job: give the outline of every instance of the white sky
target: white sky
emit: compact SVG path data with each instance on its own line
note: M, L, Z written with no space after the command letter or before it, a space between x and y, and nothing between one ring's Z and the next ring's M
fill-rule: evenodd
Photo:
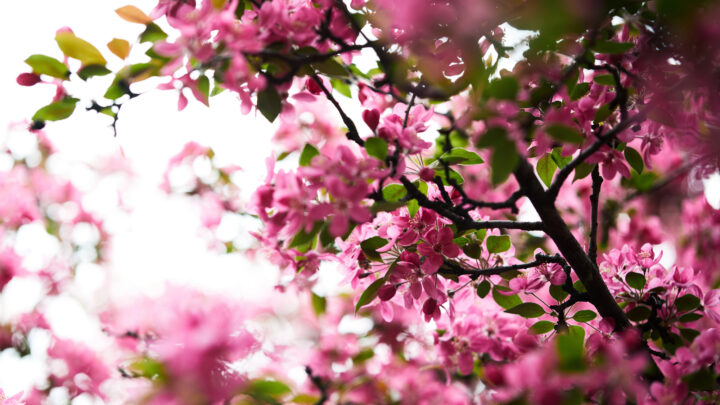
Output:
M178 152L186 142L193 140L213 148L219 161L242 166L242 196L245 200L266 175L264 161L271 151L271 127L263 117L241 116L239 104L229 93L212 98L210 109L192 99L184 112L177 113L177 92L153 90L125 105L121 112L117 138L113 138L108 119L93 112L82 112L84 105L79 102L77 112L68 120L47 124L47 132L64 157L56 167L82 186L93 178L82 162L96 163L102 157L122 154L136 173L135 185L120 197L135 209L129 217L113 214L106 223L115 233L111 255L112 271L107 278L104 271L87 266L81 270L71 294L54 301L47 311L59 320L54 325L59 335L84 340L98 338L93 320L83 316L83 306L104 298L108 291L116 295L134 291L157 291L168 282L194 285L209 292L218 292L242 299L261 299L276 283L276 270L266 263L249 261L239 254L223 255L210 252L204 239L199 236L198 208L183 197L168 198L158 187L169 158ZM39 53L62 59L62 55L54 40L55 30L67 25L80 37L91 42L105 55L112 70L124 64L106 48L105 44L115 37L133 42L144 27L121 20L113 11L130 2L109 0L36 0L4 2L0 20L3 62L0 67L0 142L6 138L8 124L31 117L38 108L50 102L54 89L47 85L21 88L14 80L18 73L31 71L23 61L31 54ZM0 355L0 386L9 394L28 388L28 376L38 372L40 359L16 359L7 351ZM38 295L33 285L21 284L8 287L0 300L0 319L7 319L27 308ZM104 189L88 195L87 204L101 211L111 212L115 195ZM84 96L102 95L108 84L106 77L72 87ZM41 235L31 236L27 255L34 258L52 255L52 249L39 241ZM128 61L145 61L143 54L149 45L143 44L132 51ZM148 0L133 1L132 3L148 13L156 2Z

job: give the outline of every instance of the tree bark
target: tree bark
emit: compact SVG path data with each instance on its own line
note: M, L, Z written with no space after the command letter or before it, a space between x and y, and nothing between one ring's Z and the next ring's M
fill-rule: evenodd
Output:
M610 318L614 320L616 330L621 330L630 326L628 319L611 294L601 276L598 268L590 259L580 244L572 234L557 210L553 200L548 196L538 180L532 167L526 159L521 159L514 174L523 191L528 197L539 215L545 227L545 232L554 242L565 259L575 272L587 290L589 295L590 301L604 318Z

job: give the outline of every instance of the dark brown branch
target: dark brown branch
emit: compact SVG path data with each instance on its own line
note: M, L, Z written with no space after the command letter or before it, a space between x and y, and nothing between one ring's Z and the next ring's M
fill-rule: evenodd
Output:
M309 366L305 366L305 371L309 378L313 384L320 392L321 396L315 404L316 405L323 405L329 398L328 394L327 389L328 384L323 379L316 375L314 375L312 370Z
M597 241L598 219L598 209L600 192L603 179L600 175L598 165L596 165L592 172L592 193L590 197L591 207L590 229L588 253L590 259L597 267Z
M323 92L336 109L340 115L343 122L348 129L347 138L355 142L361 146L365 145L364 144L364 140L360 138L357 128L352 120L344 111L337 100L336 100L332 94L324 85L321 79L315 74L311 75L311 77L322 90Z
M609 291L597 267L590 259L573 235L555 207L553 198L545 192L534 172L533 168L527 160L522 158L514 174L523 191L527 195L541 219L544 226L544 230L553 241L565 259L575 272L588 292L590 301L602 316L614 320L616 329L624 329L630 326L628 319Z
M544 231L546 226L541 222L530 222L504 221L500 220L479 222L468 219L454 211L446 204L440 201L434 201L430 200L422 193L417 188L412 182L404 176L399 179L408 191L407 199L416 199L421 207L428 208L453 221L459 230L478 229L513 229L531 231Z
M453 275L458 276L463 275L467 275L474 280L480 277L503 274L503 273L533 268L546 263L554 262L553 257L551 256L537 255L535 261L531 262L512 265L494 267L485 269L470 268L462 267L459 263L447 260L443 263L438 272L442 275Z

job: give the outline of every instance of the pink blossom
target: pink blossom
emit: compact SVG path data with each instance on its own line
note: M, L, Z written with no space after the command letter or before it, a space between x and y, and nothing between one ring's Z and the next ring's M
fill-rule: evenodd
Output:
M443 226L440 230L432 229L428 231L423 235L424 241L419 244L417 248L419 254L425 257L421 267L426 274L433 274L438 271L444 260L443 256L450 258L455 258L460 254L460 250L457 245L453 243L453 233L451 229Z

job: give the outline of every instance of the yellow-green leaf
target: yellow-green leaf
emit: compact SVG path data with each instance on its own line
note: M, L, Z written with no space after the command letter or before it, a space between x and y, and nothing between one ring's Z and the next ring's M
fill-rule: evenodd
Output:
M60 32L56 35L55 39L63 53L67 56L81 61L83 65L105 65L107 62L100 52L90 43L76 36L71 32Z
M57 78L63 79L67 79L70 73L66 65L54 58L44 55L36 54L29 57L24 61L32 68L34 73L39 74L43 74Z

